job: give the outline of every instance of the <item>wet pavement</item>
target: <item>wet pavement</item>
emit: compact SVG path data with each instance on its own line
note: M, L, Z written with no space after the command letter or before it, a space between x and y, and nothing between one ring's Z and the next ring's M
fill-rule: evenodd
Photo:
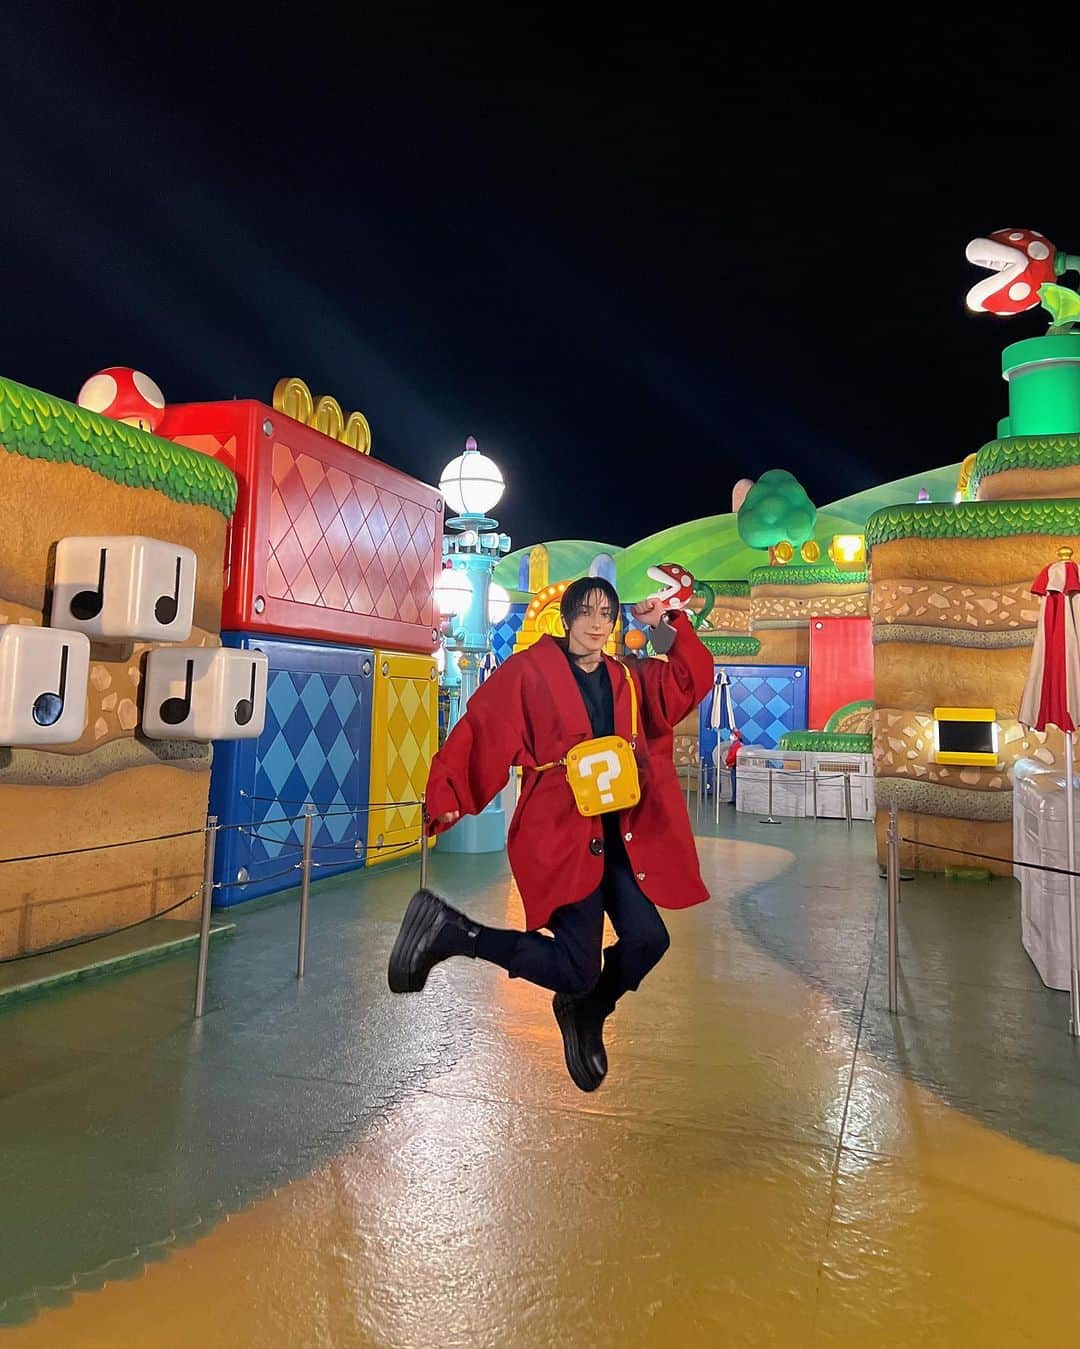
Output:
M204 1024L189 1021L193 963L182 957L0 1014L0 1194L0 1321L4 1346L417 1346L1028 1345L1080 1328L1072 1277L1080 1254L1080 1058L1066 1031L1067 997L1044 990L1020 945L1015 885L919 880L903 887L901 1018L885 1011L884 893L869 827L793 820L773 829L730 811L698 841L712 903L669 916L671 952L608 1025L610 1078L594 1096L578 1093L566 1076L548 995L479 963L454 961L434 971L424 994L395 999L385 990L385 961L415 876L412 868L327 882L314 890L305 982L295 982L295 899L232 910L237 936L213 952ZM430 880L484 921L517 923L518 904L502 858L434 856Z

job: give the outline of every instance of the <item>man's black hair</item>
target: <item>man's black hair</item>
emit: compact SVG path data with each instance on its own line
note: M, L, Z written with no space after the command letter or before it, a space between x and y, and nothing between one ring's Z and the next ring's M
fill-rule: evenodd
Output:
M560 600L560 612L564 627L568 633L572 618L577 609L583 605L590 595L600 593L610 605L617 621L621 611L619 597L613 585L602 577L583 577L576 580L569 585Z

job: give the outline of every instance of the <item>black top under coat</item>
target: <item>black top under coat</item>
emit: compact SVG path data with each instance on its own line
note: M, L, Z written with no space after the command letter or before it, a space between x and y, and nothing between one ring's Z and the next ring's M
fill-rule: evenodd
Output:
M559 643L565 654L586 707L594 739L615 735L614 700L612 684L606 661L602 660L596 669L590 672L581 669L566 643ZM621 841L618 812L611 812L601 816L606 849L610 853Z

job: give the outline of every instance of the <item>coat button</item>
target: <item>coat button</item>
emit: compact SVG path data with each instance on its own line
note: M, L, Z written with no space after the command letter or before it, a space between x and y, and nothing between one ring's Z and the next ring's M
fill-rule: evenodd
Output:
M633 832L628 832L624 834L624 841L628 842L632 841L633 837Z
M601 855L603 852L603 842L599 839L593 839L590 843L589 848L592 855L597 856Z
M636 879L643 882L646 877L646 873L642 872L638 872L640 873L636 873Z

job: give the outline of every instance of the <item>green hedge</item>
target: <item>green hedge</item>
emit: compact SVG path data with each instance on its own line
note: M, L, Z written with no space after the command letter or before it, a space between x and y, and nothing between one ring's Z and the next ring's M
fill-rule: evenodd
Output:
M1080 466L1080 435L1040 437L1013 437L992 441L979 450L967 489L967 499L974 499L981 480L1012 469L1025 468L1045 470Z
M237 482L232 472L217 460L6 379L0 378L0 447L27 458L79 465L115 482L128 486L157 490L179 503L209 506L228 518L236 508Z
M822 731L792 731L782 734L778 745L781 750L829 753L872 753L872 737L868 735L850 734Z
M745 637L737 636L706 636L701 636L701 641L713 655L728 656L756 655L760 650L761 644L758 638L749 636Z
M751 587L766 585L804 585L837 584L848 585L867 584L867 571L841 571L829 562L802 565L780 565L755 568L750 572L749 583Z
M907 538L938 539L986 539L1025 534L1080 534L1080 500L1053 500L969 502L954 505L950 503L904 504L877 511L866 523L867 547Z
M750 587L748 582L744 580L701 580L700 584L709 586L717 600L722 597L732 598L749 597Z

